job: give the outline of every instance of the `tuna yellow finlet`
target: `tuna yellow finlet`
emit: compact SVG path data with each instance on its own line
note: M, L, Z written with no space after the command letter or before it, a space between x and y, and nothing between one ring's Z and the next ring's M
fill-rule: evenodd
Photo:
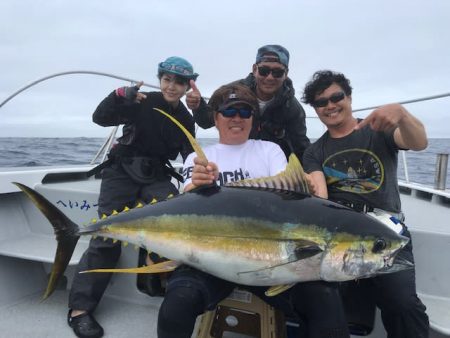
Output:
M97 219L95 218L93 218L93 220L92 218L90 222L93 224L97 223Z
M175 197L174 196L172 193L168 195L167 198L168 199L173 198L171 197Z
M151 202L150 203L150 204L154 204L158 202L154 197Z
M119 213L115 210L113 210L112 215L118 215Z
M136 206L136 208L142 208L144 206L140 201Z
M104 213L101 217L101 219L106 219L107 217L106 213L105 215Z
M124 207L123 212L126 212L130 210L130 207L129 209L126 205L125 208Z

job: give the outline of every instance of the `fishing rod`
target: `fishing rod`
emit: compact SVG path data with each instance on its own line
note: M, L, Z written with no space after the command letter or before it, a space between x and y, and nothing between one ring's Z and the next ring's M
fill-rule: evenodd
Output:
M57 73L44 77L32 82L29 84L21 88L8 97L0 104L0 108L6 104L9 101L24 91L40 83L53 78L61 76L76 74L85 74L103 76L117 79L122 80L133 83L138 83L139 81L116 75L102 72L83 70L75 70L73 71L69 71ZM143 85L144 86L160 90L160 87L155 85L148 84L144 82Z

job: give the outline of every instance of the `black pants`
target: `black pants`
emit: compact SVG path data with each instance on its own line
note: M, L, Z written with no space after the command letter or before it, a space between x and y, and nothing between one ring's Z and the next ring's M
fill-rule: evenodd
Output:
M389 338L426 338L429 334L429 322L425 307L418 297L416 292L415 273L415 268L389 274L381 275L371 278L359 280L358 283L363 284L374 299L376 306L380 309L383 323ZM402 257L410 262L414 262L412 248L412 243L411 241L399 252L398 257ZM410 234L406 228L402 235L411 238ZM347 282L345 286L351 288L355 282Z
M111 273L102 273L80 274L77 272L97 268L113 268L117 265L121 252L121 242L113 243L110 239L104 242L103 238L90 239L91 240L88 248L81 258L75 274L69 298L69 308L91 312L96 308L111 278ZM147 203L154 198L158 200L164 199L170 194L178 194L176 187L171 183L169 178L146 185L136 183L128 176L118 164L113 163L111 166L104 169L102 175L102 180L99 199L99 205L98 212L100 217L103 214L110 215L113 210L122 211L125 206L132 208L140 201Z
M169 280L165 297L160 309L158 319L158 338L187 338L191 337L197 316L208 310L212 310L223 299L227 297L236 285L197 270L185 266L176 270L171 276ZM302 333L302 337L315 338L349 338L347 324L338 289L336 284L321 282L298 283L291 289L275 297L268 297L264 296L265 287L257 287L239 286L257 295L271 305L280 309L287 314L294 313L306 323Z

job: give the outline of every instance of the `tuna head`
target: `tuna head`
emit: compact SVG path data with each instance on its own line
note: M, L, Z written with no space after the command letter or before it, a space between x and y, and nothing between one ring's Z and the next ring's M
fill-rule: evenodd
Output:
M341 281L352 280L370 277L385 273L391 273L413 267L413 263L396 256L400 250L408 243L409 239L396 233L388 229L382 233L369 235L362 235L343 233L335 233L330 240L324 253L323 253L320 272L321 279L329 281Z

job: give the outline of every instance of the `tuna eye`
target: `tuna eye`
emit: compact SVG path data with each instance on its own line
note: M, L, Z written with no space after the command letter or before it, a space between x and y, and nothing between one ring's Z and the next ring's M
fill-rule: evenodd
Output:
M385 240L383 239L378 239L376 240L375 241L372 250L373 253L378 253L385 249L387 245Z

